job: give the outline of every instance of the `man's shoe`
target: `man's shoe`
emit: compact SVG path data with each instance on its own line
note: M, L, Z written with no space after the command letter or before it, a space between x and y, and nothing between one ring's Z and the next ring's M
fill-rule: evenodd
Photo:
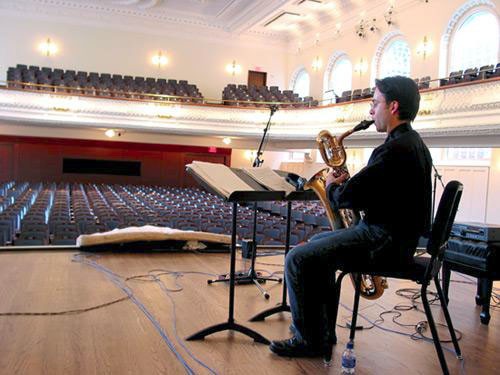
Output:
M318 357L323 356L324 349L323 351L318 347L306 344L304 341L300 340L295 336L291 338L286 340L276 341L272 341L270 345L270 350L274 353L280 356L289 357Z
M332 345L336 345L337 341L337 338L335 332L332 337L331 335L330 338L329 337L328 342ZM293 323L289 325L289 331L293 336L297 335L297 330L294 325Z

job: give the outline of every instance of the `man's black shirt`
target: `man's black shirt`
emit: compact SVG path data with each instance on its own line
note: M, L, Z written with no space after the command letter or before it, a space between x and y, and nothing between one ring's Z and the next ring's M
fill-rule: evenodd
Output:
M430 228L431 202L432 183L431 179L432 167L432 159L428 149L417 132L413 130L409 123L404 123L393 129L384 142L374 150L366 166L342 185L338 187L330 185L328 191L328 195L334 209L349 208L364 211L364 221L368 223L382 226L390 232L395 243L416 244L420 236L428 232Z

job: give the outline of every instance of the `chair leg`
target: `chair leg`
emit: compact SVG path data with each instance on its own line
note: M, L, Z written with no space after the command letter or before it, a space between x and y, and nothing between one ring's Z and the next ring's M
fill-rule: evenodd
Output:
M437 275L434 279L435 284L440 300L440 301L446 321L450 334L455 350L457 357L461 358L461 352L455 332L449 312L447 305L447 301L445 300L445 296L443 291L440 286L439 281Z
M426 292L427 288L427 284L424 284L421 289L421 296L424 308L429 325L431 332L434 344L438 357L443 373L443 374L448 375L449 371L447 365L441 345L438 334L432 314L428 300Z
M354 303L351 321L350 334L350 341L354 341L356 328L358 311L359 307L360 294L361 284L361 275L360 273L356 273L354 277L355 281L355 290Z
M348 274L344 272L342 272L337 279L335 283L335 293L336 303L333 307L332 315L331 316L334 327L334 329L336 324L338 315L338 309L340 298L342 279Z

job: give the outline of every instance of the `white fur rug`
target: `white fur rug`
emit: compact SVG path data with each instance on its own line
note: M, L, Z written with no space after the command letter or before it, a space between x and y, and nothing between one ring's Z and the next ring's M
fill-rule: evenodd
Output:
M198 248L195 243L198 242L208 242L226 244L231 244L231 236L227 235L210 233L197 231L186 231L164 227L158 227L150 225L139 227L131 227L120 229L115 229L111 231L98 233L81 235L77 238L76 245L81 247L108 244L144 241L154 241L175 240L187 242L187 249Z

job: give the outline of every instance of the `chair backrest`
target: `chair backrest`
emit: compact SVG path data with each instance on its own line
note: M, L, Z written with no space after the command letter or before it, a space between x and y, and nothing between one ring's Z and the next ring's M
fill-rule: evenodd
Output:
M439 270L444 254L446 243L450 235L452 226L457 212L463 189L463 184L458 181L450 181L446 186L441 197L432 228L427 248L427 252L431 255L431 261L424 278L429 279L435 275Z

